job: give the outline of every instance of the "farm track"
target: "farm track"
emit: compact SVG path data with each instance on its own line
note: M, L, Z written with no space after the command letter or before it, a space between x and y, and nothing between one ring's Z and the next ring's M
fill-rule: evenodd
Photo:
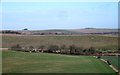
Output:
M8 48L0 48L0 50L8 50Z

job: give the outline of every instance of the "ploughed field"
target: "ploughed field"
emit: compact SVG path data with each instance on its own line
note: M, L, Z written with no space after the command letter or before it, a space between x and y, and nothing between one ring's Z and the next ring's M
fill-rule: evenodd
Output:
M3 51L2 58L3 58L2 61L2 69L3 73L114 73L116 72L111 69L113 68L110 68L107 64L100 60L94 57L90 56L82 56L66 55L55 54L43 53L33 53L23 52L13 51L5 50L7 51Z
M66 45L68 48L69 46L74 44L76 46L86 48L93 46L93 47L104 48L108 48L106 49L113 48L119 48L117 47L118 43L118 39L117 37L113 37L99 36L92 36L88 35L84 36L7 36L3 35L2 38L2 47L5 48L9 48L14 45L20 44L22 47L26 47L33 46L37 48L38 46L43 45L46 47L50 46L51 45L59 45L57 46Z

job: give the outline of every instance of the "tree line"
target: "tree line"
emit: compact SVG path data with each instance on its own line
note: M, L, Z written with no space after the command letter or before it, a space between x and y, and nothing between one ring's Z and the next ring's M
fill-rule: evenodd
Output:
M20 32L7 30L8 31L3 31L0 33L5 34L22 34Z
M32 46L26 47L22 47L22 46L18 44L13 46L9 49L12 50L19 51L30 52L34 52L38 53L38 52L53 53L65 54L76 55L98 55L102 53L102 52L98 50L94 47L85 48L81 47L78 47L74 45L71 45L67 47L66 45L59 46L57 45L51 45L47 47L43 45L41 45L36 48Z

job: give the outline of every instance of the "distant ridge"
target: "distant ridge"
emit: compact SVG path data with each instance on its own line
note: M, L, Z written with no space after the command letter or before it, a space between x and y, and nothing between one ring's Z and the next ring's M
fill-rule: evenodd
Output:
M12 33L16 32L26 35L74 35L87 34L116 34L114 35L119 34L120 34L117 29L104 29L90 28L86 28L82 29L55 29L41 30L6 30L8 31L5 30L0 32L0 33L5 32L11 32L9 33L13 32Z

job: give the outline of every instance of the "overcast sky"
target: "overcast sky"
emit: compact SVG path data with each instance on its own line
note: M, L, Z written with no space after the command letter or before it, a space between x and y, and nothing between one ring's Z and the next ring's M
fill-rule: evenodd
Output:
M52 29L78 29L90 27L93 28L112 28L110 29L118 28L118 3L116 2L3 2L2 5L2 28L5 30L20 30L26 28L33 30L37 30Z

